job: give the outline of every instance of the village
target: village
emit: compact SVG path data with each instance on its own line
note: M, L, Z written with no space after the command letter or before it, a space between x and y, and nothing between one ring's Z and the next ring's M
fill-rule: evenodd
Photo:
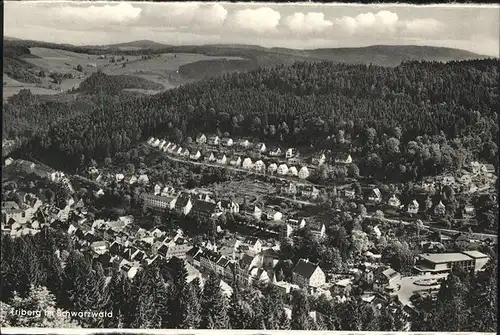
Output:
M489 256L477 250L481 246L494 244L498 241L493 233L472 231L474 226L466 225L466 230L453 230L450 221L473 221L475 209L471 201L462 201L451 218L449 201L432 196L438 190L447 189L446 193L465 194L469 200L473 193L488 192L495 188L496 177L491 165L472 162L467 169L452 175L424 179L410 195L393 185L384 188L369 184L357 185L355 180L338 186L318 185L308 179L322 165L335 164L349 165L354 162L350 154L330 158L327 152L302 157L295 148L266 147L264 143L252 144L247 140L235 140L200 134L194 143L183 147L165 140L150 138L146 145L166 159L179 160L191 165L204 164L221 169L232 169L243 176L238 181L189 189L175 187L156 181L142 168L132 173L90 166L82 179L93 185L92 202L98 203L107 193L121 185L140 185L139 210L114 217L97 218L78 191L76 179L42 165L24 160L6 159L4 166L8 176L3 178L4 189L2 207L2 233L15 238L38 233L45 228L63 230L86 253L98 260L107 271L118 268L132 281L142 267L163 259L168 261L175 257L185 260L189 283L197 277L202 282L210 272L220 275L222 291L230 297L233 284L251 285L257 282L274 285L287 296L294 290L305 290L308 294L344 302L352 296L360 296L365 303L376 306L389 301L402 305L408 315L419 312L414 302L438 291L441 282L454 267L481 272L489 260ZM328 238L328 218L317 215L325 207L335 213L353 216L369 222L371 233L358 232L366 244L339 272L321 266L319 262L303 256L287 268L281 247L292 244L305 229L319 245ZM411 273L400 273L384 262L380 249L373 247L383 239L393 235L396 228L419 236L423 252L415 256ZM34 192L41 180L62 190L51 199L41 192ZM141 213L161 218L148 228L141 227ZM161 221L165 217L172 217L178 225L165 228ZM448 247L460 242L465 246L462 251L447 252ZM19 176L29 177L34 185L22 187ZM188 220L200 229L201 234L195 234L188 227ZM328 198L333 194L337 200L328 204Z

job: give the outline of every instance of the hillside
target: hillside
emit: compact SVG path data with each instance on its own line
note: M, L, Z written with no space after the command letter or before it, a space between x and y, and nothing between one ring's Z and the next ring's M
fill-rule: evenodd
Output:
M103 92L110 95L115 95L126 89L131 89L154 90L159 91L164 88L162 85L157 83L140 77L123 75L109 76L102 73L98 72L85 79L76 91L81 93L94 94L99 94Z
M313 63L302 63L236 74L229 74L187 85L152 96L116 103L116 99L103 97L103 108L54 126L47 135L32 141L31 151L41 153L46 150L52 154L57 154L61 162L77 161L83 152L98 159L117 153L150 136L163 136L180 143L189 136L193 137L200 132L210 133L227 132L235 137L251 136L273 143L282 143L287 146L314 146L318 148L356 152L362 161L371 154L378 154L376 161L363 163L359 169L373 173L382 167L399 169L401 156L387 153L386 142L391 135L397 137L397 151L412 145L423 152L408 158L412 163L405 167L410 174L434 173L446 168L457 168L462 160L474 158L496 163L498 132L497 120L498 102L498 60L481 60L446 63L407 62L395 68L359 65L334 64L329 62Z

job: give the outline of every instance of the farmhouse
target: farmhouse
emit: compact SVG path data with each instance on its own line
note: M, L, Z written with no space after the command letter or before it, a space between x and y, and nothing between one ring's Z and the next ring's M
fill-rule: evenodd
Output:
M278 166L277 170L277 174L280 175L286 175L288 172L288 166L286 164L282 164Z
M292 277L292 282L302 288L314 287L317 288L323 286L326 282L326 278L325 274L321 268L316 264L310 262L306 259L299 259L293 270Z
M307 179L310 175L309 168L308 170L307 166L303 166L299 171L298 173L298 177L301 179Z

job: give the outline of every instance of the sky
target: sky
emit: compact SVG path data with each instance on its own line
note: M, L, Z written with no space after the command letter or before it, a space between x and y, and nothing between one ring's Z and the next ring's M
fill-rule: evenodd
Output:
M172 45L227 44L244 44L301 49L336 47L354 47L372 45L420 45L441 46L466 50L489 56L499 57L499 33L500 9L499 5L479 6L454 5L450 6L375 5L288 4L242 3L199 3L91 2L65 1L9 2L4 3L4 36L78 45L103 45L145 39Z

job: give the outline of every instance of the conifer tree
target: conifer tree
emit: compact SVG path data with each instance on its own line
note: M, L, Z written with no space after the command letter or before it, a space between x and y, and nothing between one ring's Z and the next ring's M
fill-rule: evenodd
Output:
M202 297L202 313L201 311L202 318L200 326L205 329L224 329L228 328L227 304L226 303L225 298L222 294L220 287L220 279L214 275L210 275L205 282Z
M311 329L311 324L309 314L309 304L306 296L304 292L299 290L294 290L292 298L292 309L291 328L294 330L307 330Z
M187 329L198 329L200 325L201 319L201 303L200 301L201 297L199 287L199 281L195 279L195 282L188 284L183 293L182 299L184 307L183 308L183 315L182 313L180 328Z

